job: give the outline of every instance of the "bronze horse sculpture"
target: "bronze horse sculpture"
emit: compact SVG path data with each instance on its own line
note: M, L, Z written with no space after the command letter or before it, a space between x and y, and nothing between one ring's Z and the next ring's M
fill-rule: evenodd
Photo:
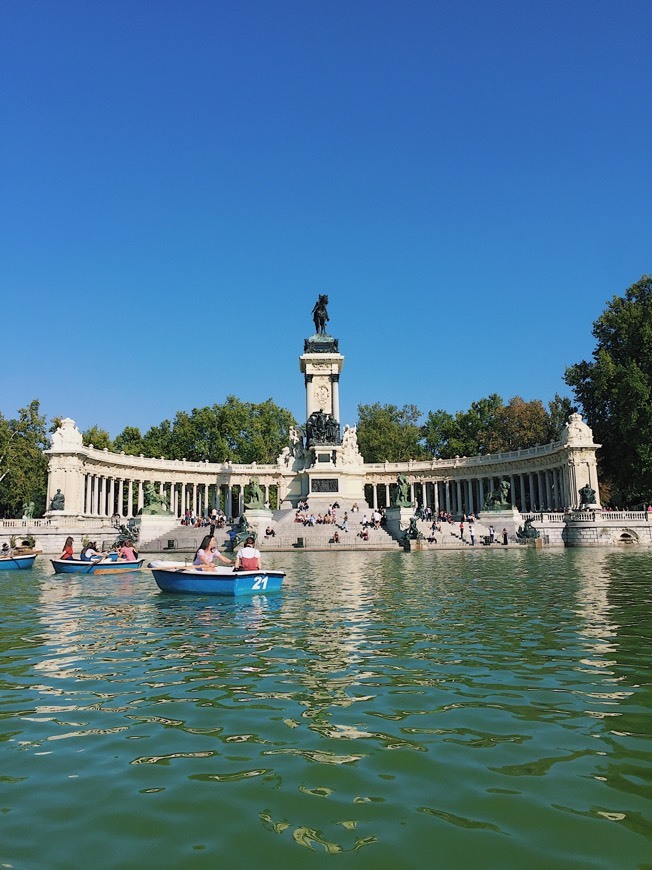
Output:
M316 333L322 335L326 334L326 324L329 319L326 307L328 303L328 296L324 294L320 294L312 312Z

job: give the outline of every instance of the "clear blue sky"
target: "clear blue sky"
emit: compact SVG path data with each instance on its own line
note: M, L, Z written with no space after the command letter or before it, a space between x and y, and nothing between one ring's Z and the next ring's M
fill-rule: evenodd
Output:
M36 397L47 415L71 415L83 430L96 423L115 437L127 424L147 429L181 410L222 402L229 393L254 403L270 397L303 420L305 405L298 358L313 328L310 313L318 292L330 294L330 329L346 358L341 382L342 422L355 423L358 403L414 403L422 410L462 410L491 392L547 401L565 388L563 369L592 353L591 325L609 299L652 270L652 3L647 0L387 2L383 0L280 0L119 2L4 0L0 5L1 134L0 267L2 346L1 412L8 416Z

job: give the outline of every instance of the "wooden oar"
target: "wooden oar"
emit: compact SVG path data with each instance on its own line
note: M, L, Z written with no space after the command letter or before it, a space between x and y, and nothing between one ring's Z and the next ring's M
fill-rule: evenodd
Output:
M128 573L124 568L112 568L108 568L98 569L93 572L94 575L102 574L123 573ZM138 568L133 568L129 570L139 570Z

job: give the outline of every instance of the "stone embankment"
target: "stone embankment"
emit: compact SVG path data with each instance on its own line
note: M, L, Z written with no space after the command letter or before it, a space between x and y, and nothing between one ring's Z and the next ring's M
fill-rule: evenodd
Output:
M629 545L652 547L652 511L584 511L523 514L523 523L529 517L540 534L539 546L580 546L609 547ZM403 548L403 542L392 537L385 528L368 528L369 538L366 542L359 536L363 512L349 512L349 531L338 528L339 543L333 543L334 525L305 526L294 521L295 510L274 511L269 524L275 531L275 536L264 536L265 525L260 530L258 545L261 551L322 550L396 550ZM84 538L95 542L103 549L109 549L117 535L117 528L106 518L80 518L75 522L60 527L58 520L45 519L17 520L0 520L0 546L14 537L18 546L27 535L35 538L35 548L48 555L58 555L62 550L67 535L74 538L74 550L78 550ZM150 541L142 540L140 546L143 553L190 553L197 549L208 528L190 528L180 525L178 520L171 520L169 530ZM464 527L464 534L461 538L458 518L451 523L442 523L431 544L426 540L431 534L431 524L420 520L416 523L424 539L418 543L420 549L449 550L471 546L468 523ZM487 513L474 523L475 547L488 542L490 519ZM221 550L229 550L229 525L219 530L216 537ZM502 546L502 528L494 524L494 546ZM510 530L509 545L520 545Z

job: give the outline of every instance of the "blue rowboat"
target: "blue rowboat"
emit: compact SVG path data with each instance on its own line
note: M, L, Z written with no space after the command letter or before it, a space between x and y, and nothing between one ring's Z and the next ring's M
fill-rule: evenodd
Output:
M252 595L280 591L285 575L285 571L253 570L241 570L236 572L231 568L217 568L213 571L203 571L193 567L167 562L153 562L148 565L159 588L165 592L227 596Z
M36 554L31 555L26 555L4 556L0 557L0 571L29 569L33 567L36 558Z
M137 570L143 566L144 559L136 560L114 560L110 558L93 561L92 562L72 559L65 560L61 559L52 559L51 562L56 574L61 574L81 573L92 574L120 573Z

